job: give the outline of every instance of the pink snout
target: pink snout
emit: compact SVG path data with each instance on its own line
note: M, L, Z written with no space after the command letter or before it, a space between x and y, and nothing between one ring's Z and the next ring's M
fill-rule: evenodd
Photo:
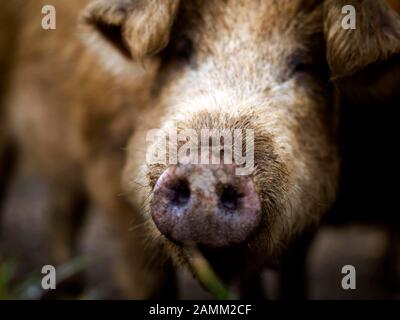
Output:
M234 165L199 165L187 164L185 165L171 166L161 175L156 184L150 206L152 218L159 231L172 241L182 244L200 244L211 247L222 247L240 243L246 240L258 226L261 216L261 210L260 201L251 178L247 176L236 176Z

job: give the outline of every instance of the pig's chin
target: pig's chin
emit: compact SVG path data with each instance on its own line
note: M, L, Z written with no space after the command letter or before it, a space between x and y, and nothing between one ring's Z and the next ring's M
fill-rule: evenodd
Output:
M217 248L204 245L188 246L172 241L167 238L163 238L169 248L170 253L177 264L187 268L193 272L193 266L191 262L193 258L193 248L195 248L206 260L219 277L225 281L230 281L242 273L247 272L250 266L254 270L262 268L268 261L265 260L266 256L258 256L258 252L252 251L249 246L251 240L238 244L233 244L228 246Z

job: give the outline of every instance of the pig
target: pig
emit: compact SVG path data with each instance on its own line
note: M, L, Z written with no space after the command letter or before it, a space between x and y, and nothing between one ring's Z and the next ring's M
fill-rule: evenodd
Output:
M281 260L283 269L291 272L286 279L295 280L302 270L292 263L299 259L304 237L332 207L336 199L340 169L337 136L340 93L355 99L393 94L395 86L380 85L380 80L392 84L399 75L393 70L382 70L382 76L359 96L353 91L363 85L359 78L365 69L395 56L400 51L399 18L384 1L299 0L265 1L136 0L52 1L26 1L22 14L17 62L8 108L12 134L17 143L21 166L31 167L46 177L51 188L53 227L51 234L55 263L65 262L76 254L76 239L87 204L93 203L103 208L120 244L115 275L126 297L137 299L171 296L175 293L174 265L182 265L192 269L189 247L199 249L224 281L241 284L242 298L257 293L258 274L263 267ZM243 150L249 150L254 157L253 170L244 175L236 174L242 166L235 163L193 163L183 156L178 163L168 162L175 157L166 149L167 163L147 162L149 150L162 149L166 141L162 135L146 142L149 131L156 128L168 133L177 128L178 134L188 130L199 135L203 129L216 129L222 132L237 130L253 132L254 140L243 141ZM60 13L56 31L43 31L40 26L40 8L45 4L53 4ZM341 29L342 7L351 3L358 13L358 28L350 30ZM78 32L73 23L79 15Z
M175 69L169 65L165 67L159 105L154 112L159 113L159 126L168 132L168 126L174 125L181 129L188 128L253 128L255 132L255 157L256 169L251 178L252 182L231 182L237 187L236 194L242 194L244 203L237 202L235 208L239 223L230 225L225 229L226 210L216 209L218 196L222 200L223 191L219 194L214 185L220 182L219 169L232 176L229 167L200 169L188 166L147 165L143 155L139 158L137 145L141 145L148 129L154 127L155 115L149 115L150 124L138 130L131 140L128 157L123 176L126 188L135 188L135 180L142 186L132 197L133 205L145 207L143 212L156 223L148 223L155 237L160 238L179 256L181 264L187 262L183 246L188 243L196 243L223 276L237 268L236 273L245 274L244 269L262 265L280 255L295 236L317 222L321 215L328 211L335 199L338 173L338 158L335 139L335 122L338 111L333 101L337 95L336 89L347 84L347 91L352 91L349 84L358 85L352 80L367 66L388 58L398 51L398 17L382 2L365 2L361 5L352 1L358 12L359 29L354 32L337 28L341 21L341 9L347 2L327 1L323 4L312 2L289 2L282 1L278 4L269 2L250 4L227 3L202 5L198 3L181 5L182 22L178 22L179 30L173 29L172 35L178 34L183 27L185 36L192 40L191 56L185 51L186 67L179 61ZM388 34L382 34L380 22L368 19L372 12L382 13L381 19L388 22ZM168 194L183 192L187 202L168 203ZM213 181L198 187L206 176L213 176ZM260 219L250 226L244 224L253 218L250 213ZM371 46L364 52L357 52L364 42ZM282 27L289 21L293 22L293 29ZM174 37L166 53L174 50ZM384 74L389 77L399 76L395 71ZM318 50L326 45L326 57ZM324 63L328 63L328 75L324 74ZM364 88L360 93L366 97L368 93ZM367 28L373 28L375 32L366 33ZM291 40L288 48L284 36ZM258 205L255 194L259 197L261 211ZM392 86L399 82L389 80ZM257 213L245 208L251 206ZM323 31L326 36L318 38ZM358 40L360 45L352 46Z
M170 43L166 50L167 59L160 55L161 65L174 54L181 54L181 41L185 42L184 56L186 63L179 60L174 67L169 64L162 71L163 87L159 92L160 101L156 106L159 121L156 125L167 133L172 125L182 130L189 128L199 131L204 128L233 129L238 127L254 129L255 143L254 150L255 170L250 177L235 177L229 166L201 167L190 165L148 164L136 146L141 145L147 130L155 126L155 114L149 116L150 123L137 130L131 140L123 177L126 189L142 186L132 197L132 205L142 208L144 214L154 221L149 226L156 238L167 242L167 246L179 257L180 263L190 264L190 257L185 254L184 245L196 244L221 276L252 274L261 266L282 255L298 235L317 223L321 216L328 211L335 200L339 170L336 135L339 100L338 91L359 101L379 98L385 100L394 95L400 72L380 70L381 78L365 89L359 75L368 67L389 59L399 52L399 16L382 1L349 2L343 1L295 1L236 3L182 3L176 29L172 28ZM352 31L341 28L342 7L350 3L357 9L358 27ZM296 275L296 266L289 256L287 261ZM291 285L295 285L295 277L288 275ZM134 57L138 58L137 47L132 47ZM164 144L156 139L153 144ZM228 189L228 204L225 195Z

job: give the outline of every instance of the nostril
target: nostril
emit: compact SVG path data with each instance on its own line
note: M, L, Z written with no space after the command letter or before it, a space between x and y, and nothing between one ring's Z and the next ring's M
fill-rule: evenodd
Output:
M259 197L252 179L248 177L233 177L233 167L209 165L181 165L168 167L157 181L150 202L150 213L156 227L166 238L178 244L197 244L209 247L221 248L231 245L242 243L255 231L261 220L261 206Z
M220 197L220 201L223 207L224 207L231 210L236 210L238 205L238 199L240 195L239 194L234 187L227 185L229 186L224 186Z
M183 179L178 179L173 185L170 189L171 191L171 196L170 200L173 205L180 206L185 205L189 201L191 194L188 181Z

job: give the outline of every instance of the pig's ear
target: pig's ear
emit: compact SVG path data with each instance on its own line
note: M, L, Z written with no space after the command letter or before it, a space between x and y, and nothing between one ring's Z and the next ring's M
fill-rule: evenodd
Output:
M324 26L327 49L327 58L333 80L341 87L346 86L350 84L361 87L372 92L378 97L379 93L375 90L384 90L383 95L390 93L387 85L394 87L396 81L400 80L400 15L389 6L385 0L326 0L324 8ZM355 19L355 29L351 28L352 19Z
M163 49L169 41L171 28L179 8L179 0L95 0L90 3L83 12L79 20L80 32L83 38L100 56L106 64L114 63L122 64L130 61L141 62L155 55Z

